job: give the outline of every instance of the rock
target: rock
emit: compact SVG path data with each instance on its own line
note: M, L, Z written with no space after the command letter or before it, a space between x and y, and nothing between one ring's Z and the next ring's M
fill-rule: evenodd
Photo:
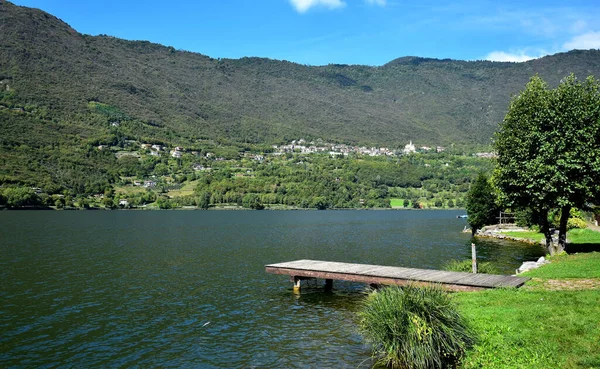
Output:
M538 268L541 266L550 263L542 256L536 261L529 261L525 262L516 270L516 274L518 274L534 269Z

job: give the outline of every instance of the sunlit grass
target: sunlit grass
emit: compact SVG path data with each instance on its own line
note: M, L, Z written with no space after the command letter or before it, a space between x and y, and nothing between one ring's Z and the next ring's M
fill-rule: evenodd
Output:
M600 244L600 232L589 229L573 229L567 232L567 237L568 243L575 244ZM516 232L506 231L500 233L512 237L533 240L538 242L544 239L544 235L542 233L530 231L520 231Z
M574 229L570 230L567 234L568 240L570 243L577 244L600 244L600 232L585 228L587 229Z
M390 199L390 206L393 207L404 207L404 199L392 198L394 199Z
M180 196L186 196L193 195L198 182L197 180L193 181L190 181L185 183L185 184L182 188L175 190L169 190L168 195L173 197Z
M517 232L505 231L500 233L511 237L532 240L538 242L539 242L544 239L544 234L542 233L531 231L519 231Z
M582 253L570 255L561 255L548 258L552 262L540 268L531 270L522 274L523 276L546 279L579 278L600 278L600 252L594 252L590 253Z
M600 289L594 289L572 291L564 290L554 291L546 290L540 280L558 280L566 285L573 281L587 280L596 281L600 280L600 253L582 253L573 255L563 255L550 258L551 263L523 274L524 276L535 277L538 281L528 282L526 288L492 290L470 293L456 293L454 296L463 314L470 319L474 328L479 335L478 343L466 353L463 368L467 369L476 368L600 368L600 310L597 305L600 300Z
M476 293L459 293L454 296L459 302L461 311L473 322L474 329L479 333L479 340L475 347L467 353L463 368L598 368L600 364L600 313L598 306L600 291L595 290L581 291L558 291L490 290Z

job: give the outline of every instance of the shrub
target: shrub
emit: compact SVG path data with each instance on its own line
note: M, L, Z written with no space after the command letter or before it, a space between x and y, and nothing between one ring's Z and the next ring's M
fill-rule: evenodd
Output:
M474 335L452 301L449 295L439 287L424 287L408 286L403 288L397 287L387 287L368 296L358 314L360 331L366 341L373 345L373 356L379 364L394 368L417 369L454 367L459 363L465 352L474 342Z
M576 229L583 229L587 228L587 224L584 218L584 214L580 210L576 208L572 208L570 211L570 216L567 222L567 230ZM555 209L550 215L551 221L555 227L558 227L561 218L560 213L560 209Z
M587 228L587 224L586 221L580 218L569 218L567 222L567 228L568 230L575 229L583 229Z
M455 260L451 260L443 265L442 269L447 271L466 272L472 272L472 260L461 260L463 261ZM500 274L500 272L492 263L488 262L477 262L477 272L484 274Z

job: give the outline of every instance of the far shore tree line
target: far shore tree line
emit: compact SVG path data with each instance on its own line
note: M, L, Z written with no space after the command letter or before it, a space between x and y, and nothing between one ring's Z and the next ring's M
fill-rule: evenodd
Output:
M591 76L582 82L573 75L564 78L556 88L550 89L545 81L536 75L530 81L522 92L514 98L495 138L494 145L497 155L497 165L490 179L484 174L480 174L467 195L467 211L473 232L485 225L497 223L497 217L500 210L510 209L517 212L522 223L538 227L545 237L548 252L552 255L564 252L566 245L566 234L569 227L576 223L580 211L596 210L600 203L600 84ZM558 229L558 241L553 241L553 229L556 225Z
M5 181L0 187L0 206L13 209L42 207L59 209L80 208L135 208L144 207L165 209L187 207L204 209L226 206L254 209L271 208L303 208L326 209L363 208L463 208L473 173L480 171L490 172L494 165L490 159L477 157L470 154L436 153L415 154L399 158L358 156L332 157L326 154L305 155L300 153L281 155L233 154L226 160L188 155L178 158L168 156L158 157L143 153L138 158L134 147L129 153L111 162L103 152L102 157L107 161L104 182L96 181L97 176L78 177L75 170L58 170L49 181L33 182L28 186L10 184Z

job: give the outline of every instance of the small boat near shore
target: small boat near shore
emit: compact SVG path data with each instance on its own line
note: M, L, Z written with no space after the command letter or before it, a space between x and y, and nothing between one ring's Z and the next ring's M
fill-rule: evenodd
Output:
M460 219L464 219L468 218L468 215L457 215L457 218Z

